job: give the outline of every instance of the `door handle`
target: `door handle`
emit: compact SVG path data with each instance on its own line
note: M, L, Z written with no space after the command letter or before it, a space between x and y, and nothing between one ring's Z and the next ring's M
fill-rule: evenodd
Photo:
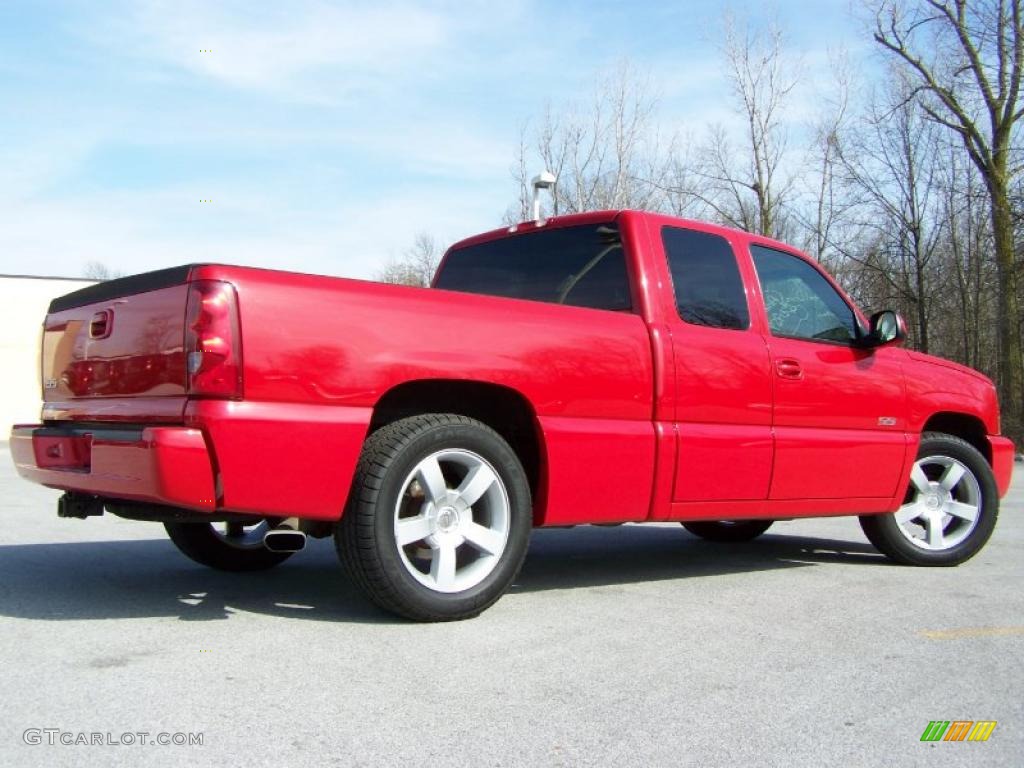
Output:
M776 370L779 377L789 379L803 379L803 372L798 360L790 358L783 358L776 361Z

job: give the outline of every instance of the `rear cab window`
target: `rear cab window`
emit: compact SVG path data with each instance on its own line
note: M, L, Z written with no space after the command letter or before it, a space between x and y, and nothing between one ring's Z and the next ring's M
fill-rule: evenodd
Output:
M434 284L434 288L500 297L522 299L602 310L629 312L633 307L625 255L618 229L608 224L575 226L531 232L458 248L449 252Z
M729 330L746 330L751 326L745 290L733 249L727 240L719 235L678 227L667 226L662 228L662 240L671 275L678 313L681 319L690 324Z

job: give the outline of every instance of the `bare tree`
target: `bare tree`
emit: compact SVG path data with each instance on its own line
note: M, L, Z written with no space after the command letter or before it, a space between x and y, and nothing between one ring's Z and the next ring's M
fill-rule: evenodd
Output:
M796 83L782 54L782 37L777 27L757 34L728 22L722 49L738 110L743 122L744 146L736 152L724 127L714 126L700 151L694 153L692 140L663 142L655 121L656 102L647 79L626 62L600 82L589 106L572 105L557 111L548 106L531 138L523 130L512 172L517 184L517 199L505 216L508 223L528 218L531 195L529 187L531 159L555 173L557 179L552 214L601 209L630 208L672 212L677 215L715 218L739 228L780 237L784 226L783 208L794 185L781 171L787 136L780 119L785 100Z
M942 209L940 215L946 227L945 247L940 251L940 268L943 279L936 288L935 301L944 308L936 317L945 324L937 338L947 340L941 354L957 359L975 368L995 373L998 369L998 355L990 329L995 329L998 285L994 262L991 258L991 233L986 194L980 176L968 157L954 145L950 145L945 152L941 185Z
M83 268L82 276L87 279L102 281L108 280L124 276L123 272L112 269L107 265L98 261L88 261Z
M510 169L512 177L517 183L517 199L506 211L504 218L506 225L528 220L531 214L532 197L529 182L531 178L529 164L531 160L531 154L528 135L528 124L524 123L520 130L519 141L516 152L514 165Z
M1014 240L1014 220L1010 191L1020 169L1012 144L1024 111L1020 104L1021 79L1024 74L1024 22L1020 0L879 0L871 4L875 15L874 40L901 63L915 87L914 94L931 120L957 135L985 184L989 199L991 226L999 280L998 303L998 333L1000 352L999 386L1004 412L1004 431L1019 438L1024 432L1024 346L1019 289L1019 269Z
M554 173L558 179L553 196L553 210L547 212L556 215L592 210L626 208L659 209L662 205L665 172L654 122L656 102L646 78L624 61L609 75L602 78L588 105L570 104L560 111L548 106L531 138L522 134L513 175L518 184L518 201L505 217L510 222L528 218L530 199L528 168L535 162Z
M695 219L708 216L709 207L706 201L708 194L707 185L703 180L700 165L700 156L699 143L690 135L674 138L668 148L668 161L665 166L663 191L665 196L664 207L667 212L676 216Z
M744 125L742 149L734 147L725 129L718 125L711 129L697 174L701 183L695 193L719 219L730 225L768 236L779 237L783 235L783 211L794 181L784 173L783 162L787 146L787 132L780 118L787 99L798 81L784 55L782 31L776 26L754 31L745 25L739 27L730 16L725 24L722 54L735 105Z
M778 27L752 28L727 21L721 52L738 120L728 127L711 126L702 142L676 137L662 141L647 80L626 65L599 85L591 103L546 110L531 130L523 130L512 176L518 181L518 198L506 215L510 223L529 217L529 177L543 166L559 174L551 214L627 206L708 219L797 243L828 266L852 295L869 307L893 303L911 319L916 345L982 369L999 381L1006 433L1024 439L1024 338L1024 262L1014 245L1024 234L1024 179L1019 128L1024 111L1020 96L1024 47L1020 0L862 0L874 10L871 35L891 55L892 67L876 79L875 68L838 67L836 83L817 98L822 108L807 137L804 153L791 150L785 117L797 78ZM861 108L863 92L880 94Z
M399 258L392 260L374 276L378 282L420 287L428 287L431 283L439 265L442 253L433 237L426 233L419 233L415 238L412 246Z
M942 278L934 271L934 259L942 234L939 187L943 154L936 125L924 119L920 106L907 93L905 85L898 80L890 80L888 89L875 96L868 108L861 131L854 133L841 154L842 167L852 191L858 196L865 226L876 232L875 247L863 264L874 271L893 289L882 300L891 298L911 310L916 346L923 351L930 350L929 325L933 289Z
M850 67L844 51L831 55L831 77L827 87L816 99L821 106L820 111L809 127L810 139L802 173L798 179L802 192L800 204L794 207L794 219L800 231L798 237L803 249L834 272L840 271L847 260L850 249L858 242L861 228L853 218L854 202L844 184L842 157L851 122Z

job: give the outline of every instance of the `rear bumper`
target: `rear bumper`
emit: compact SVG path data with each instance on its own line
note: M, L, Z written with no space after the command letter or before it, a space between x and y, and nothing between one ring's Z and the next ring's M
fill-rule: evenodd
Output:
M149 427L138 429L100 429L52 427L37 425L15 425L11 431L10 450L18 473L28 480L53 488L112 498L141 501L210 512L216 508L214 475L210 454L201 430L182 427Z
M1008 438L997 436L989 436L988 438L991 449L992 465L1000 497L1004 496L1009 489L1014 459L1014 445Z

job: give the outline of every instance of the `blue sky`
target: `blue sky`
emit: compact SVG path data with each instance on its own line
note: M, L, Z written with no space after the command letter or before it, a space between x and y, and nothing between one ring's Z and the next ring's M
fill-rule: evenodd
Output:
M216 2L14 2L0 1L0 273L78 276L90 260L128 273L194 261L218 261L367 278L425 231L446 242L498 225L516 194L510 171L522 125L545 107L587 97L599 77L625 58L648 75L659 98L658 117L664 131L700 131L707 123L733 120L715 46L724 6L714 2L405 2ZM864 49L865 42L845 0L778 3L774 12L806 74L789 114L796 129L814 105L830 48ZM731 6L738 15L761 19L763 4Z

